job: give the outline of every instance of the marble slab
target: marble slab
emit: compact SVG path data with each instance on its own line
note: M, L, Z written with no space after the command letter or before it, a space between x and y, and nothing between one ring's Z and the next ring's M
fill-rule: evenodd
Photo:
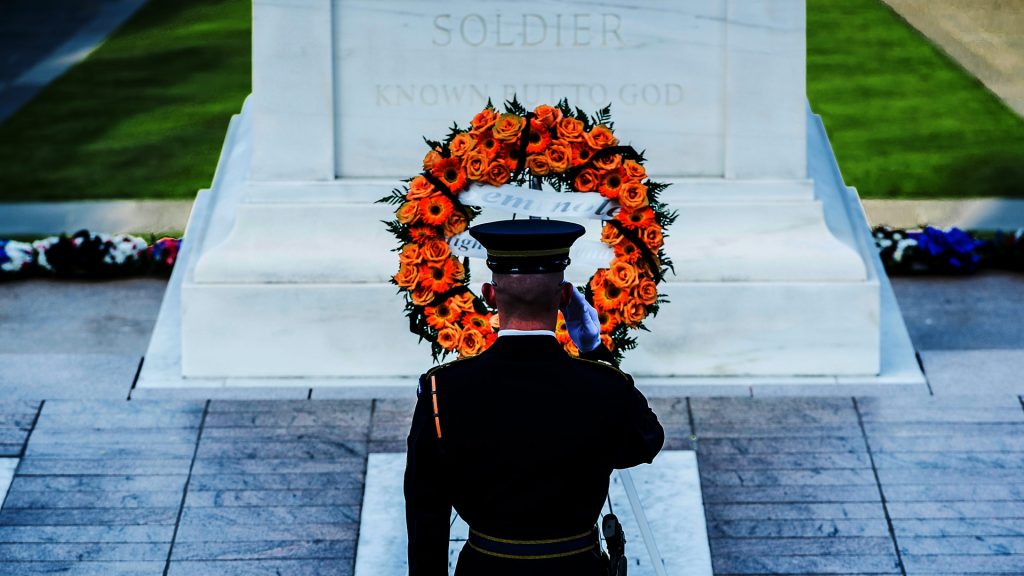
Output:
M667 574L693 576L712 575L712 567L696 457L693 451L662 451L652 465L643 465L630 470ZM407 574L407 545L402 484L405 465L405 455L396 453L370 453L369 458L356 557L355 576L398 576ZM655 574L648 550L641 538L636 518L628 501L620 472L613 473L609 493L609 503L603 513L613 511L622 523L627 539L626 551L631 576L646 576ZM455 565L468 533L468 526L453 512L449 551L450 573L454 573Z
M14 458L0 458L0 504L5 500L7 492L13 479L14 474L19 460Z

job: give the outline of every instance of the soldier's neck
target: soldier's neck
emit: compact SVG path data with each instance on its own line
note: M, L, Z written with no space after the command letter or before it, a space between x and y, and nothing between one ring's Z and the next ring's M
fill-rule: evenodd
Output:
M537 318L507 317L499 312L501 329L530 330L544 330L555 331L557 318L554 314L549 317L541 318Z

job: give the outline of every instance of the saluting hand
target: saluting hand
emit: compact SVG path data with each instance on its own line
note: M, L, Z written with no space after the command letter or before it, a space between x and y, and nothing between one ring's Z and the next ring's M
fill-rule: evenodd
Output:
M570 337L577 346L581 352L589 352L595 349L601 344L600 333L600 323L597 311L585 298L581 292L567 282L562 282L572 287L570 301L561 311L566 322L566 327Z

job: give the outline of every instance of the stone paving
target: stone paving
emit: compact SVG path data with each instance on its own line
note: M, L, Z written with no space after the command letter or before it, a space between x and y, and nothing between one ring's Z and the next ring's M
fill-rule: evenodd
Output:
M124 400L163 288L158 280L134 280L109 283L14 283L1 286L0 315L4 328L23 337L0 355L0 458L21 458L0 513L0 574L175 575L352 574L368 452L402 452L413 401L407 400ZM997 274L965 279L895 279L896 292L935 393L933 397L729 398L656 398L651 402L667 429L667 448L697 450L714 568L717 575L794 574L1023 574L1024 565L1024 360L1019 276ZM88 364L95 356L122 360Z

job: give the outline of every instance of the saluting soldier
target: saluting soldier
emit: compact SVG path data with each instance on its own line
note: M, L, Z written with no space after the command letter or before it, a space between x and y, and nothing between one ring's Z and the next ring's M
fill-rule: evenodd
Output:
M562 281L571 245L584 231L582 226L568 222L530 219L493 222L472 227L469 233L485 247L493 280L483 285L482 297L498 311L501 325L496 341L480 355L437 366L420 377L417 402L409 435L405 487L410 575L447 576L451 511L453 507L470 527L469 539L459 556L456 576L547 575L595 576L608 573L595 526L606 498L611 471L651 462L664 442L664 429L629 375L610 365L611 354L601 343L596 312L573 286ZM562 310L570 333L581 352L579 360L566 353L554 335L558 309Z

